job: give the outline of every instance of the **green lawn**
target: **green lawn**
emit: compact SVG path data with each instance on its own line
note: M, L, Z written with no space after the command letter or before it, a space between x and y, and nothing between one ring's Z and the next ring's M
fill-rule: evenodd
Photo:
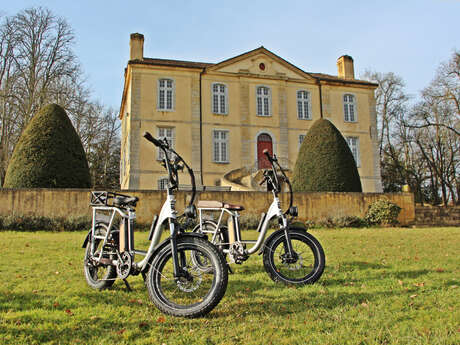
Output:
M318 284L297 288L289 288L272 282L263 269L261 256L254 256L241 266L232 266L236 274L230 275L226 295L218 306L205 318L189 320L164 316L150 303L141 276L129 278L134 292L127 292L123 282L116 282L111 290L100 292L87 288L82 272L83 249L80 248L85 233L50 233L0 232L2 247L0 251L0 344L266 344L460 344L460 228L382 229L366 229L316 230L311 232L322 242L327 258L326 270ZM138 233L139 237L147 237L147 233Z

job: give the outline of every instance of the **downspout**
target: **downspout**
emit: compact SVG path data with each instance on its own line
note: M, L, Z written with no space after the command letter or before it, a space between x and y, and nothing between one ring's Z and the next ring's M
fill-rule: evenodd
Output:
M199 104L200 128L200 180L201 186L205 187L204 186L203 181L203 143L202 130L203 126L202 121L202 76L205 71L204 67L200 73L199 80L199 94L200 92L199 99Z
M321 82L319 78L316 78L317 83L319 88L319 96L320 112L320 117L322 120L323 116L323 111L322 94L322 89Z

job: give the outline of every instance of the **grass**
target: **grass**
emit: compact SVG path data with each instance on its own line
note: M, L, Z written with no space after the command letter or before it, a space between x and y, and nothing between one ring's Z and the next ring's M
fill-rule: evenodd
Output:
M164 316L151 304L140 276L128 278L134 291L129 293L120 280L111 290L99 292L91 289L86 285L82 272L83 232L63 233L39 232L0 232L3 245L0 251L0 344L455 344L460 344L460 268L459 264L460 228L386 229L320 229L311 232L322 242L327 258L326 271L317 284L298 288L287 287L273 283L263 269L261 256L253 256L243 265L233 266L235 274L231 275L226 295L219 305L205 318L190 320ZM138 233L139 237L146 238L146 233Z

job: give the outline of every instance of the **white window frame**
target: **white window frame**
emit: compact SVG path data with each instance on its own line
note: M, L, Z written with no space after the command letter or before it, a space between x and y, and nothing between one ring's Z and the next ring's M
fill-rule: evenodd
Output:
M162 140L166 137L171 148L175 149L175 127L157 127L157 138ZM158 147L157 160L163 160L164 156L164 152L159 148ZM171 130L171 132L169 133L166 131ZM167 135L170 134L171 134L172 135Z
M353 94L349 93L345 93L342 97L343 106L344 114L344 121L347 122L357 122L358 115L357 112L357 107L356 96ZM351 102L348 98L350 97L352 98ZM350 112L352 109L352 116L350 116L351 112Z
M223 115L227 115L228 113L228 89L227 85L223 83L216 82L211 84L211 112L214 114ZM215 90L215 87L219 88L223 87L223 91L219 90ZM217 98L217 104L215 101Z
M360 159L360 150L359 137L351 136L347 136L346 139L348 145L352 153L355 160L356 166L359 167L361 166Z
M272 95L271 88L268 86L264 85L260 85L256 87L256 112L257 116L265 117L270 116L272 116ZM263 94L263 91L262 92L262 94L259 94L259 90L266 90L268 91L267 94ZM259 101L260 99L261 108L261 112L259 112Z
M230 162L229 156L230 152L229 147L230 149L229 142L230 142L229 137L229 130L221 129L212 129L212 162L217 163L225 164ZM226 138L216 138L216 133L225 133ZM225 159L222 158L222 153L225 152Z
M162 78L158 79L157 86L157 110L160 111L174 111L175 109L175 83L174 79L165 77L166 78ZM166 82L166 84L169 80L171 82L171 86L161 86L162 81ZM168 92L171 92L171 103L169 106L167 100L168 96ZM163 91L164 93L164 103L162 107L161 103L161 96Z
M157 182L157 186L158 190L167 190L167 187L169 182L169 178L165 176L161 176L163 177L158 178Z
M312 118L311 103L311 94L309 91L305 90L297 90L296 94L297 104L297 113L298 119L303 120L311 120ZM300 95L306 95L306 97L300 97Z
M299 134L298 139L298 148L300 151L300 148L306 136L306 134Z

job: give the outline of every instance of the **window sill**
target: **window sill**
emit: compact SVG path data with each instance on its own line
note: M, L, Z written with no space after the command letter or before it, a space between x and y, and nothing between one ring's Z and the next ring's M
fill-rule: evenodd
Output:
M257 117L265 118L270 117L272 117L271 113L270 115L262 115L256 114Z
M312 121L312 118L299 118L299 117L296 119L303 121Z
M218 161L220 162L216 161L213 161L213 163L218 164L230 164L230 162L228 161L222 162Z

